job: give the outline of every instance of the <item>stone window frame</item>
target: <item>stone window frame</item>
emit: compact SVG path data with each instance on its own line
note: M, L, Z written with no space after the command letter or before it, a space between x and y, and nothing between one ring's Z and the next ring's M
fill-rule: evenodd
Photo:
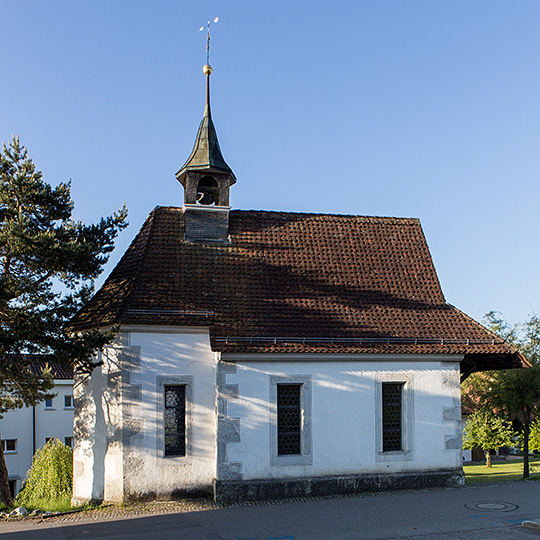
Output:
M169 464L172 462L185 463L191 462L193 458L192 424L193 402L193 376L184 375L167 377L158 376L156 379L156 447L157 457L163 459ZM186 440L184 456L165 456L164 422L165 398L165 386L185 386L185 415L186 429L185 436Z
M269 406L270 424L270 462L271 466L281 466L310 465L313 463L312 444L312 379L311 375L281 375L279 376L270 376L270 401ZM297 455L278 455L277 411L277 388L279 384L297 384L301 386L300 395L300 401L302 422L301 431L301 454Z
M375 408L376 412L375 446L376 450L376 461L381 462L410 461L414 459L413 453L414 449L414 393L413 376L409 374L397 372L393 373L383 373L376 376ZM383 451L383 392L382 388L384 383L397 383L402 384L402 450L396 451Z

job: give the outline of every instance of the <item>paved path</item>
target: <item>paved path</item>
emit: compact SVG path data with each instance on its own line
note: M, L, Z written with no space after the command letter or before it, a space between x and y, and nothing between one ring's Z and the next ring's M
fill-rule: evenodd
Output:
M90 513L59 517L39 522L30 520L0 523L0 536L15 540L73 540L77 539L132 540L152 540L171 539L194 540L400 540L407 539L430 540L457 540L540 539L540 533L520 526L523 520L540 519L540 480L449 489L438 489L328 498L272 503L259 503L219 509L211 503L189 503L182 505L155 504L105 510Z

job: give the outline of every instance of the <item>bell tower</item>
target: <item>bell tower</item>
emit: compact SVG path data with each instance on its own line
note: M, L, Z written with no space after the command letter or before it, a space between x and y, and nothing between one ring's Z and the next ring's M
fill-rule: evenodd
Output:
M206 77L206 101L204 113L191 154L180 170L176 173L176 177L184 188L185 239L189 241L200 241L219 242L228 241L229 203L229 197L230 187L236 182L236 178L232 170L225 161L220 149L216 130L212 120L210 104L210 76L213 70L207 63L202 69Z

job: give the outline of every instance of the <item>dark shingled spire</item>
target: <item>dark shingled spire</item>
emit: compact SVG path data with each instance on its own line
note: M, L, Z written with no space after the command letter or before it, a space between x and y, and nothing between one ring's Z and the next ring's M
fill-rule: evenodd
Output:
M183 184L183 178L188 171L201 171L206 170L214 172L230 174L234 181L236 178L232 170L225 161L220 149L216 130L212 121L210 105L210 76L212 69L209 65L205 65L203 69L206 76L206 103L203 118L200 125L192 152L186 162L176 174L176 178Z

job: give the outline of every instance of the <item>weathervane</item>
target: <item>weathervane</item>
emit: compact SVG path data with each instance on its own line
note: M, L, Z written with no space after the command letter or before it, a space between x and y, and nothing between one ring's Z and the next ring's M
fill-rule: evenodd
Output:
M210 43L210 25L218 22L219 18L220 17L216 17L213 21L208 21L206 27L207 25L207 43L206 47L207 55L207 60L206 65L210 66L209 65L209 61ZM204 29L204 24L199 30L199 31L203 31Z

